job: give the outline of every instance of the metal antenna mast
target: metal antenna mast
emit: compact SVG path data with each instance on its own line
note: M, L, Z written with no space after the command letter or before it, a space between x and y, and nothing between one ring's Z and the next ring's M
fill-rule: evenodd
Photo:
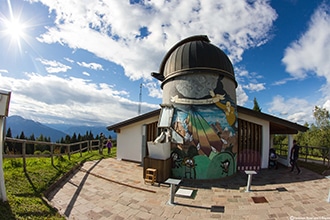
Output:
M141 113L141 109L142 95L142 83L140 83L140 88L139 99L138 114L139 116Z

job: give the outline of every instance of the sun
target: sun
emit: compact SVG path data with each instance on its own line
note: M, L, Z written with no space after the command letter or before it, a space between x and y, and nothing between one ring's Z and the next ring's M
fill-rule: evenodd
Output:
M15 47L20 51L22 50L21 42L22 40L26 40L26 28L24 24L18 19L13 18L9 20L3 20L3 30L1 31L3 36L10 40L8 47L9 46L10 48Z
M25 32L24 33L25 28L23 24L17 19L13 19L5 22L5 34L6 34L12 38L14 40L18 41L22 38L24 38Z
M22 40L26 41L27 39L27 35L26 30L27 32L28 25L27 21L21 19L21 12L15 13L12 8L11 1L7 0L8 8L8 15L1 14L0 19L0 23L1 29L0 33L2 37L4 37L10 41L8 46L11 48L13 45L21 51L21 42Z

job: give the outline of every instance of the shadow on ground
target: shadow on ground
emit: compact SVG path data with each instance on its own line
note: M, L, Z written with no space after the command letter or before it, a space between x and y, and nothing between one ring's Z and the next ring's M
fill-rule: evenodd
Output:
M325 178L325 177L321 175L307 169L301 168L302 172L298 175L297 172L298 171L290 172L290 168L280 165L278 169L264 169L257 171L257 174L252 176L252 185L256 186L260 186L276 184L283 184L297 182L301 182L315 180ZM238 171L235 175L228 177L220 179L214 180L201 180L183 179L179 186L193 187L209 189L213 187L238 190L241 187L245 187L247 184L247 175L242 171ZM275 188L273 189L268 189L271 191L281 191L281 188Z

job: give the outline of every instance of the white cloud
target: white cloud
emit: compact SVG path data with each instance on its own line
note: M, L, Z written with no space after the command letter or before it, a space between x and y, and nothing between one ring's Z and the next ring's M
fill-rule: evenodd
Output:
M250 83L247 85L245 85L242 87L251 91L261 91L265 89L265 83Z
M55 75L42 76L34 73L28 73L26 79L16 79L9 77L0 76L0 81L4 83L6 90L12 91L10 107L10 115L19 115L25 118L34 119L40 122L55 123L68 123L69 118L71 123L82 124L105 125L123 120L123 117L133 117L137 115L138 107L139 103L131 101L127 98L128 94L126 91L119 91L104 83L100 84L96 84L86 80L75 78L61 78ZM157 105L153 105L142 102L142 110L146 112L160 107Z
M39 37L39 41L47 43L59 43L75 49L84 49L100 57L120 65L125 69L125 73L129 78L134 80L142 78L151 80L150 72L157 70L164 55L178 41L189 36L199 34L207 34L212 42L228 52L231 59L236 62L241 60L243 52L247 49L265 43L268 39L267 35L277 15L267 1L261 0L244 2L240 0L231 1L221 0L215 1L211 0L199 1L195 0L189 1L168 1L160 2L156 0L145 1L140 4L129 4L129 1L119 1L114 0L105 2L101 1L76 2L63 0L57 1L41 0L39 1L48 6L50 11L56 15L56 26L48 27L48 31ZM144 38L139 37L141 28L145 28L150 34Z
M305 122L309 122L309 123L313 121L313 117L312 113L314 106L310 104L307 100L303 99L293 98L285 99L284 97L280 96L275 96L270 104L269 103L270 107L268 109L269 112L281 118L286 118L287 120L295 122L300 124L304 124Z
M95 70L104 70L101 64L93 63L77 62L78 65L84 67L89 68Z
M8 73L8 70L2 69L0 69L0 73Z
M161 83L151 78L150 73L158 70L163 57L172 46L184 38L194 35L205 34L209 36L211 43L217 45L228 54L233 63L241 61L245 50L266 43L274 21L277 17L275 10L271 8L267 0L244 1L238 0L222 0L160 1L156 0L144 1L139 4L129 4L129 1L115 0L102 1L98 0L80 1L54 0L29 0L33 2L40 2L49 8L50 18L55 18L54 25L46 27L46 32L37 37L41 43L60 44L73 50L83 50L91 53L100 58L110 61L123 67L127 77L132 80L142 79L151 97L162 98ZM27 79L15 80L11 78L0 77L0 82L7 81L8 89L13 91L11 115L17 114L27 118L34 118L41 122L54 123L60 123L69 118L75 118L76 122L109 124L136 116L139 103L131 101L126 91L119 91L114 87L107 84L95 84L88 80L73 78L61 78L55 75L43 76L36 74L27 74ZM40 59L49 73L64 72L71 68L59 62ZM240 84L237 89L237 105L244 105L249 98ZM78 62L79 65L96 70L103 70L102 64ZM160 107L153 105L142 102L142 110L146 111ZM142 28L149 34L142 38L140 32ZM71 58L63 58L70 63L75 63ZM250 78L251 83L259 84ZM88 76L88 71L81 73Z
M87 72L83 71L82 74L86 76L90 76L91 75Z
M276 86L285 84L289 81L295 80L297 79L290 77L292 78L287 78L277 81L276 81L271 85L275 85Z
M74 63L74 60L71 59L66 57L65 59L64 57L65 60L71 63Z
M237 103L242 106L247 102L249 97L248 96L244 90L248 90L254 92L258 92L266 89L265 87L265 83L259 83L258 80L263 78L262 76L255 72L250 72L243 67L236 67L235 70L236 80L239 84L236 90L237 96Z
M237 105L244 106L244 104L248 101L248 97L244 90L243 89L241 85L238 85L237 89L236 87L237 104Z
M282 61L286 66L286 71L296 78L306 78L308 74L315 74L326 79L327 83L330 83L330 64L329 60L330 54L330 7L324 3L318 8L313 15L309 24L308 29L300 38L300 39L294 42L285 50L285 54Z
M44 66L45 64L46 71L49 73L54 73L65 72L70 69L71 69L71 67L63 64L59 62L54 60L51 60L41 59L40 58L36 60L40 61Z
M328 99L328 101L327 99L322 107L325 108L330 112L330 99Z
M330 106L329 102L330 98L329 92L330 88L330 64L329 60L330 54L330 7L325 2L317 8L312 16L307 29L297 41L292 42L290 46L285 51L282 61L286 66L286 71L295 79L304 79L310 76L315 76L325 78L325 83L322 87L321 91L323 91L323 97L320 98L315 105L322 106L330 110ZM311 109L315 106L307 107L308 110L306 115L311 115ZM292 114L293 117L298 115L300 114ZM286 104L291 105L290 101ZM291 78L286 80L293 80Z
M150 96L152 97L161 99L162 97L162 91L160 87L160 83L150 82L142 84L148 89L149 93Z

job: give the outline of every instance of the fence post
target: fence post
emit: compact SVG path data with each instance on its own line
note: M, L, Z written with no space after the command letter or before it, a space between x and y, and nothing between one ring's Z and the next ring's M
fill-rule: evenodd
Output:
M305 155L305 162L307 162L308 150L308 146L305 146L306 150Z
M70 156L70 145L68 143L67 147L68 157L69 161L71 159Z
M80 150L80 157L82 157L82 144L80 142L79 146Z
M26 142L25 140L22 144L22 148L23 160L23 169L25 173L26 171Z
M322 147L321 151L322 151L321 155L322 154L323 161L323 165L325 165L326 153L326 149Z
M49 146L51 147L51 165L54 166L53 156L54 150L54 145Z

